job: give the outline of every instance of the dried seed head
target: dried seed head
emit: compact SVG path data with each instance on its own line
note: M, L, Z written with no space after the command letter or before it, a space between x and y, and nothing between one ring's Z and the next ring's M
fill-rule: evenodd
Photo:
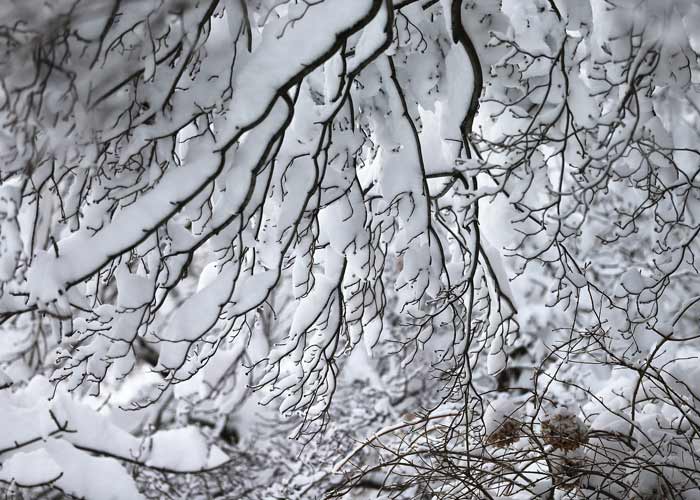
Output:
M584 445L588 442L588 430L585 424L573 413L567 410L560 409L541 420L541 428L542 438L545 443L553 446L554 449L560 449L566 451L574 450Z
M520 439L522 425L520 419L522 412L521 403L509 398L499 398L489 403L483 416L485 427L486 444L497 447L506 447L514 443Z
M506 418L496 429L496 430L490 433L487 438L487 444L495 447L504 448L518 441L520 437L520 423L514 419L510 418Z

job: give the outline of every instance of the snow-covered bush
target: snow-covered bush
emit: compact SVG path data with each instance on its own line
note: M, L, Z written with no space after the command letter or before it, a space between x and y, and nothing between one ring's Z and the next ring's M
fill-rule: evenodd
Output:
M398 498L700 498L698 344L700 288L698 266L700 139L700 2L693 0L94 0L11 0L0 3L0 384L6 442L0 450L0 479L13 495L64 494L88 498L316 498L376 494Z

